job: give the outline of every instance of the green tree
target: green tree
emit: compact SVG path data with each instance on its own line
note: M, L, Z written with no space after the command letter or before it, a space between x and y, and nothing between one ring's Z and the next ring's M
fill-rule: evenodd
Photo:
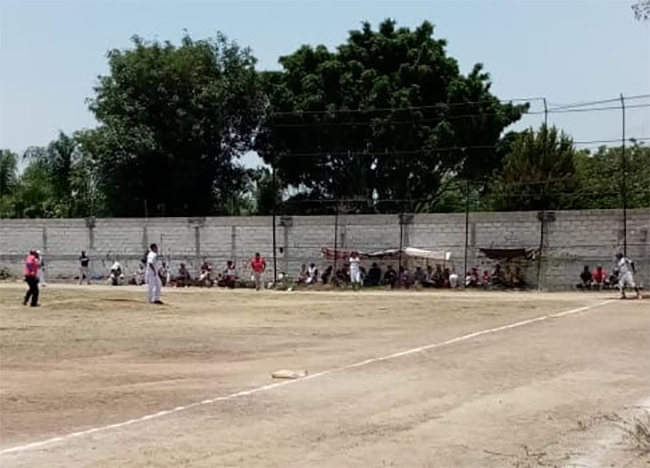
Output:
M576 175L576 151L571 138L554 127L550 129L543 125L536 133L532 128L522 132L515 136L511 135L507 144L509 148L503 162L503 168L494 179L490 187L490 197L488 201L488 209L515 211L569 209L574 207L575 197L580 188L580 183Z
M625 153L625 175L623 171L623 153L621 147L601 147L592 154L583 151L577 155L576 162L577 176L583 188L575 202L578 207L585 209L621 208L623 204L623 194L625 189L627 196L627 208L641 208L650 206L650 148L637 144L627 147ZM625 176L625 184L622 182Z
M77 151L77 143L74 137L60 131L57 138L45 147L31 147L24 153L24 158L31 162L35 162L38 166L47 176L47 183L50 187L53 198L53 205L58 216L73 216L73 205L72 182L74 165L80 157Z
M216 39L195 41L186 35L179 46L134 37L132 49L110 51L108 55L110 74L101 77L89 106L100 123L99 128L84 136L84 145L96 162L101 190L105 195L107 208L111 214L125 216L143 215L146 207L149 215L201 215L231 212L232 194L245 185L245 172L236 159L251 147L251 137L258 124L260 98L257 88L257 76L254 68L255 60L248 49L242 49L219 34Z
M19 179L17 184L11 194L4 196L0 199L0 217L7 218L48 218L58 216L58 207L54 193L53 186L50 181L50 175L47 166L39 161L31 161Z
M392 20L385 20L375 32L367 22L361 30L351 31L347 41L332 52L323 46L303 46L293 54L280 59L283 71L264 74L263 81L268 97L267 112L256 140L256 148L266 162L275 165L285 184L299 190L297 198L304 200L318 200L340 198L357 202L357 209L363 211L397 212L425 206L433 210L450 176L481 177L500 165L499 155L494 149L504 128L518 120L527 107L501 103L490 91L489 76L479 63L467 76L460 74L457 62L446 54L446 41L434 38L432 25L427 21L415 29L397 28Z
M7 149L0 150L0 197L10 194L14 189L18 180L18 172L17 167L18 159L18 155Z
M637 0L632 6L633 11L636 19L641 21L650 19L650 0Z

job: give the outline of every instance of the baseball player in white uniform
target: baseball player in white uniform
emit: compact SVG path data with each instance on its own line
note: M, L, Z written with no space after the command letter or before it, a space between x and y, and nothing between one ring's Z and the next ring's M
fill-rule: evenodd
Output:
M616 262L619 273L619 280L618 284L621 294L621 299L626 299L625 288L628 287L635 290L638 299L641 298L640 290L636 284L633 277L634 269L634 263L619 252L616 256Z
M361 285L360 259L359 255L356 251L351 253L351 256L349 260L350 268L350 280L354 290L358 289Z
M145 281L147 285L147 297L149 303L158 304L163 304L160 298L162 286L157 263L158 249L157 245L154 243L150 245L150 250L147 256L145 275Z

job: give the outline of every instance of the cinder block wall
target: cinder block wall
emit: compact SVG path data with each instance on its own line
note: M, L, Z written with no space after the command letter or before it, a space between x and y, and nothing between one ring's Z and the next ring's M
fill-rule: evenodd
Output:
M272 217L222 217L217 218L73 219L1 220L0 225L0 265L20 276L25 253L32 248L43 250L49 278L71 278L77 274L80 250L86 250L91 259L92 274L106 276L113 261L117 259L124 265L128 275L133 274L149 243L158 242L165 261L169 261L174 272L182 261L196 272L205 258L219 269L230 259L236 261L241 270L256 251L268 258L270 278L273 268ZM574 286L583 266L602 264L608 271L612 268L614 254L623 249L624 230L622 210L554 211L544 224L544 233L538 212L471 213L467 224L468 266L490 269L494 264L480 253L479 248L539 248L542 241L543 260L540 265L540 282L543 288L558 289ZM276 217L277 270L296 275L301 264L314 262L324 268L327 263L321 256L321 248L334 247L335 241L339 248L370 251L397 247L401 245L427 249L452 251L452 268L461 273L464 266L466 230L465 214L417 214L400 217L396 215L344 215L340 216ZM637 277L646 287L650 287L650 209L628 210L627 219L627 255L636 261ZM537 262L529 262L525 272L526 282L537 285Z

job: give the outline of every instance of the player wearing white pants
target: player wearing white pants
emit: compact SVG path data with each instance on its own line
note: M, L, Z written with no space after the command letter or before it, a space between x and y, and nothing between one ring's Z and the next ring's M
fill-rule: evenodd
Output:
M147 297L149 303L159 304L163 304L160 299L161 291L162 286L157 263L157 258L158 248L155 243L151 244L149 253L147 255L147 263L145 275L145 281L147 285Z
M360 259L358 252L352 252L349 260L350 266L350 278L352 285L355 290L359 288L361 285Z
M636 285L633 277L634 269L634 265L632 261L625 257L620 252L616 256L616 261L619 272L619 280L618 284L621 294L621 299L625 299L625 288L628 287L635 290L638 299L642 298L641 297L640 289Z

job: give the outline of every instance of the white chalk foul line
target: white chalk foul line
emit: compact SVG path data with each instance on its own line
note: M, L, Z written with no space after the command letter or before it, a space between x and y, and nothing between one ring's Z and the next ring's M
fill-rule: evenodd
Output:
M557 318L586 311L616 301L609 300L587 306L525 320L460 336L443 342L435 343L415 348L380 357L367 359L356 363L335 368L308 375L302 378L275 383L223 396L205 400L129 420L123 422L72 433L66 435L24 445L10 448L0 451L0 455L25 451L51 444L127 426L198 407L245 396L325 376L331 374L364 366L377 362L398 358L468 340L481 336L519 327L553 318Z

